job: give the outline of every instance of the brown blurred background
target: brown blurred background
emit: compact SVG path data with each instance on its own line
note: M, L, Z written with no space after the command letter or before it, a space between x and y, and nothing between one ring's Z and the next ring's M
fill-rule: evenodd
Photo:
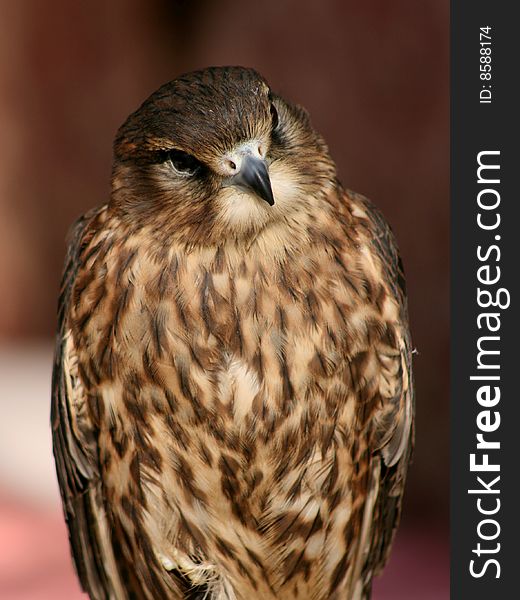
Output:
M76 2L64 0L0 2L0 9L0 597L4 598L73 598L78 589L71 576L53 476L47 425L51 340L55 324L55 306L67 228L80 213L108 199L112 140L117 127L156 87L183 72L210 65L239 64L257 68L281 95L308 108L315 127L327 140L344 185L371 198L384 212L397 234L407 272L412 326L416 348L417 423L415 461L410 473L403 524L389 571L378 585L373 600L448 598L448 449L449 315L448 308L449 92L449 0L379 0L355 1L267 0L262 2L135 0ZM22 558L41 536L48 540L45 527L56 532L54 551L47 540L46 561L37 573L46 573L46 584L33 589L11 548L19 548ZM9 553L2 548L1 539L10 540Z

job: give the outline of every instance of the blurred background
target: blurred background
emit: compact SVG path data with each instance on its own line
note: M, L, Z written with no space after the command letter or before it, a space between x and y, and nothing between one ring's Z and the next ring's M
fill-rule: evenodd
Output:
M359 1L266 0L262 2L134 0L75 2L64 0L0 2L0 599L5 600L82 599L71 567L52 460L48 422L51 362L56 300L68 226L80 213L108 199L112 140L117 127L154 89L181 73L210 65L238 64L257 68L281 95L308 108L315 126L326 138L344 185L371 198L384 212L397 235L407 272L412 330L418 353L415 363L417 398L416 450L406 495L403 519L390 563L375 586L374 600L433 600L449 598L448 496L449 270L448 222L449 178L449 0L377 0Z

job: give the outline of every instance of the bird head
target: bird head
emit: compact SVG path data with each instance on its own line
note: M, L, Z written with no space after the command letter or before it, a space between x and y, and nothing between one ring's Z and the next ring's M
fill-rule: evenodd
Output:
M305 214L310 217L313 203L318 202L320 194L335 182L335 168L323 139L313 130L307 112L300 107L291 105L273 93L265 80L255 70L239 67L214 67L184 75L162 86L145 101L139 109L132 113L118 131L114 145L114 165L112 183L112 207L126 219L136 224L154 224L167 234L191 243L217 243L225 239L249 239L271 224L286 222Z

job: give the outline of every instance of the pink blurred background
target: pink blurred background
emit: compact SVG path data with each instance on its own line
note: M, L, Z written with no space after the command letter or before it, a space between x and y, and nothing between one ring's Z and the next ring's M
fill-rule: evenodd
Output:
M374 600L441 600L449 597L448 499L449 271L449 0L388 0L347 1L267 0L263 2L134 0L84 3L61 0L0 2L0 598L4 600L74 599L82 597L71 567L51 455L48 421L51 359L56 299L67 227L82 211L107 200L113 136L119 124L158 86L182 72L209 65L240 64L257 68L280 94L308 108L315 127L326 137L344 185L372 198L390 220L399 241L407 273L414 342L420 352L416 360L417 423L415 460L410 472L403 520L389 566L375 585Z

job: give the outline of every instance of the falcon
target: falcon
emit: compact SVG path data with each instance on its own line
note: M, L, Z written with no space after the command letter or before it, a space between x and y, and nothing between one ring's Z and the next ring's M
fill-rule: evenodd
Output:
M369 599L372 579L384 566L397 525L413 436L413 395L410 340L403 273L394 238L383 217L366 198L342 188L323 138L313 130L307 112L276 95L256 70L221 66L190 73L160 87L121 126L115 140L111 196L107 203L83 215L71 229L59 303L51 417L55 460L73 558L82 587L93 599L334 600Z

